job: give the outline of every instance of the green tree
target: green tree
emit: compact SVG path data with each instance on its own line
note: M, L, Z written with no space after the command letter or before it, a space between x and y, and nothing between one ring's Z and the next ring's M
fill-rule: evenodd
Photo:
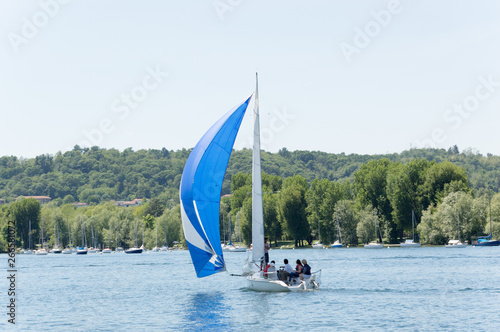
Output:
M333 215L333 219L330 224L330 228L334 230L335 234L337 233L337 218L340 226L342 239L341 240L343 244L356 245L358 244L357 227L359 220L360 215L356 212L355 208L355 202L350 200L339 200L335 205L335 212ZM337 235L333 238L337 239Z
M392 207L388 198L386 189L387 185L387 178L394 165L389 159L383 159L376 161L371 161L361 166L359 170L354 175L354 187L356 191L356 195L358 202L363 207L370 205L375 208L376 208L381 217L381 224L388 230L390 243L395 242L397 237L397 228L392 219Z
M377 217L374 215L374 211L371 206L367 205L365 208L360 211L359 216L359 221L356 228L356 233L359 239L359 242L364 243L368 243L373 240L376 240L375 234L378 233L378 229L376 230Z
M445 190L445 185L455 182L452 186L456 188L465 188L466 191L469 191L468 180L467 175L464 169L451 163L451 162L446 161L442 163L437 163L430 166L426 174L426 178L423 187L423 209L427 208L431 203L439 204L445 196L447 194L451 191L449 187Z
M387 177L387 195L391 204L393 221L395 226L395 230L401 242L405 232L411 235L412 219L412 210L415 214L418 221L421 217L422 205L422 188L425 181L426 171L430 167L430 163L422 159L416 159L404 164L398 163L391 170ZM391 242L395 242L395 238L390 238Z
M290 178L285 179L280 200L280 204L281 214L286 225L286 230L288 235L295 240L295 246L303 245L303 240L307 240L310 244L312 240L310 233L309 225L307 221L306 210L307 205L306 198L306 194L308 187L305 178L296 175Z
M16 225L16 245L21 246L19 245L24 244L25 248L28 244L29 232L29 225L31 221L31 234L33 243L35 243L39 235L39 223L41 214L40 203L35 199L29 198L27 199L22 199L11 204L9 210L8 220L14 220Z
M148 202L146 207L144 211L144 216L150 215L155 217L159 217L164 213L165 207L158 198L153 198Z

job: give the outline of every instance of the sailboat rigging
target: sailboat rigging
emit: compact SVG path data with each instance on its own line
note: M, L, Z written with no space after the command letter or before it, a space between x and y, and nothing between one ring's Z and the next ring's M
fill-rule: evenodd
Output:
M135 247L131 248L130 248L126 250L125 251L126 254L140 254L144 251L143 250L142 248L138 248L137 237L137 226L138 222L136 217L135 230Z
M336 221L338 233L338 240L336 240L332 245L331 243L331 248L342 248L342 242L340 226L338 216L336 216Z
M453 239L449 240L448 244L445 245L445 248L463 248L467 247L467 243L462 243L460 240L460 222L459 224L460 219L460 215L458 209L457 210L457 239L459 240L455 240Z
M412 239L408 239L404 241L406 242L400 243L400 247L420 247L421 245L420 243L416 242L415 241L415 214L413 210L412 211Z
M383 243L379 243L378 240L378 238L377 227L380 232L380 227L378 224L377 212L375 208L374 210L374 214L375 234L375 241L373 241L369 243L364 245L364 248L369 249L382 249L383 247ZM381 231L380 234L381 236Z
M493 240L492 225L491 203L491 196L490 194L489 201L489 222L490 234L486 236L481 236L477 238L477 242L472 244L474 245L472 246L500 246L500 240Z
M318 226L318 242L313 244L312 247L314 249L323 249L323 245L321 241L320 228L320 222L319 215L317 212Z

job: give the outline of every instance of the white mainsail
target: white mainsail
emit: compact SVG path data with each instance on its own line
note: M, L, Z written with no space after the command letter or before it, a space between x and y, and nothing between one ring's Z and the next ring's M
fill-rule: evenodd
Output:
M256 263L262 261L264 256L264 226L263 213L262 190L261 162L260 141L260 128L259 107L258 84L258 77L256 72L256 85L254 111L254 133L253 156L252 179L252 260Z

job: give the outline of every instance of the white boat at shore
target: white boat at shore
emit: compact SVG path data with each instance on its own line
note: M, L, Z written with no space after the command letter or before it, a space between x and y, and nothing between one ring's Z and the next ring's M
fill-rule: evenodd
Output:
M383 243L378 243L378 232L377 228L379 228L377 214L376 215L376 210L374 210L375 232L375 238L376 240L364 245L364 248L367 249L380 249L384 248ZM381 233L380 231L380 234L382 237Z
M410 248L419 247L422 245L419 243L415 242L415 236L414 232L415 226L415 215L413 209L412 211L412 239L406 239L405 242L401 243L400 242L400 247L406 248Z
M447 244L446 243L445 248L463 248L467 247L467 243L463 243L459 240L449 240Z
M467 247L467 243L466 242L464 243L460 241L460 235L459 216L459 212L457 209L457 236L458 240L454 239L448 241L448 242L445 246L445 248L463 248Z
M48 253L48 251L46 249L42 248L40 249L39 249L35 251L35 255L47 255Z

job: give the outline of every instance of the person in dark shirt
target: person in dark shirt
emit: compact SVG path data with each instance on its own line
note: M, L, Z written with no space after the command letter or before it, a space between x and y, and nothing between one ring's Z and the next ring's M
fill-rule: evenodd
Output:
M308 279L311 277L311 267L307 264L307 260L304 259L302 260L303 266L302 274L301 272L300 275L299 274L301 280Z

